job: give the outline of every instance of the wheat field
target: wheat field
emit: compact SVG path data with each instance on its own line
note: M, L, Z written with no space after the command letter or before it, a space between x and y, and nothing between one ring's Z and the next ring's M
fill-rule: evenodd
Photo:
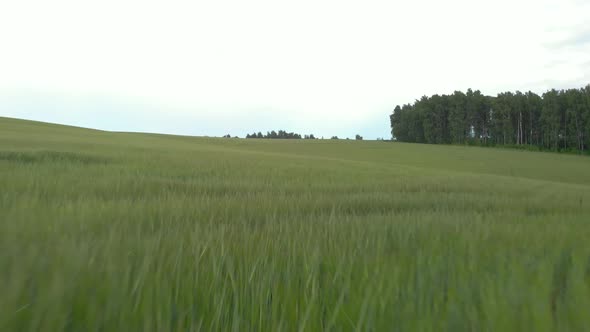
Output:
M115 133L0 117L0 331L582 331L590 329L590 157L457 146L437 146L374 141L221 139L133 133Z

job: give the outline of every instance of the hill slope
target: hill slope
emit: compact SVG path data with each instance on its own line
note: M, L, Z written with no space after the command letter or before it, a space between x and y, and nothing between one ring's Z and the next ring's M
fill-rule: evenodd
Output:
M0 118L0 282L4 287L0 301L0 329L5 330L216 330L327 330L497 330L578 330L590 324L585 308L590 306L590 250L586 244L590 234L590 158L574 156L490 149L377 142L317 140L242 140L108 132L4 118Z

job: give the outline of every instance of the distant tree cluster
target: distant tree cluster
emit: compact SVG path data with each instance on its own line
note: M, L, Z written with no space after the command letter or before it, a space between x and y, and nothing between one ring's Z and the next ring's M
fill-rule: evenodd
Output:
M357 134L355 137L355 140L363 140L363 137ZM332 136L331 139L333 140L337 140L340 138L337 136ZM347 137L346 140L350 140L351 139Z
M283 131L284 130L279 130L278 132L273 130L274 131L268 132L264 135L260 132L246 135L246 138L250 138L271 139L303 139L301 138L308 139L315 139L315 136L313 134L302 137L302 135L296 133Z
M319 139L324 139L324 137L319 138L312 134L306 135L301 135L296 133L283 131L284 130L275 131L267 132L266 134L262 134L262 132L247 134L245 138L271 139L314 139L312 140ZM355 137L355 140L363 140L362 136L357 134ZM332 136L331 139L334 140L339 140L338 136ZM231 137L229 134L223 137ZM346 138L346 140L350 140L350 138Z
M395 107L394 113L390 115L392 135L397 141L438 144L459 144L500 145L558 151L588 151L590 143L590 84L583 89L550 90L540 96L532 92L501 93L496 96L485 96L479 91L469 90L465 93L457 91L450 95L436 95L429 97L425 96L413 103Z

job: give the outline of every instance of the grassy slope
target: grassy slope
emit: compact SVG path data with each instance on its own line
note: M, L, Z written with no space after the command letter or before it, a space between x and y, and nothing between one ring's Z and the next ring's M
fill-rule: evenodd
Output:
M590 158L576 156L503 150L377 142L237 140L105 132L19 120L0 118L0 330L92 331L239 330L451 330L506 331L583 330L590 325L590 245Z

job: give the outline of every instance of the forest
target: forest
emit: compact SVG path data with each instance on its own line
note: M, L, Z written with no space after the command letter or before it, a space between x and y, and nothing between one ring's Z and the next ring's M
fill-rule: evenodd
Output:
M579 89L551 90L539 95L532 92L505 92L494 96L485 96L478 90L474 91L470 89L465 93L457 91L450 95L434 95L430 97L424 96L412 104L398 105L390 116L390 121L393 139L403 142L438 144L466 144L488 146L503 146L536 150L588 153L590 142L590 85Z

